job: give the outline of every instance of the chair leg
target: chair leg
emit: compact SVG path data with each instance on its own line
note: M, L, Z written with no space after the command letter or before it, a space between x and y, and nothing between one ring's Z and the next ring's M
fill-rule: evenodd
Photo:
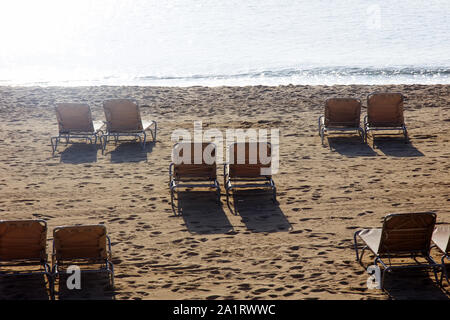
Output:
M325 129L326 128L322 127L320 132L321 140L322 145L324 145L324 137Z
M176 214L177 216L175 207L174 202L174 188L172 187L170 188L171 198L171 204L172 210L175 216Z
M445 264L445 258L448 256L444 255L443 255L441 259L442 269L441 277L440 281L441 287L442 285L444 275L448 283L450 284L450 282L448 276L447 270Z
M405 143L406 145L409 141L407 130L405 126L403 126L403 133L405 141Z
M358 253L358 250L357 237L359 233L359 231L358 231L354 233L354 247L356 255L356 259L359 263L360 261Z
M56 151L59 140L59 137L51 137L51 139L52 153L54 154Z

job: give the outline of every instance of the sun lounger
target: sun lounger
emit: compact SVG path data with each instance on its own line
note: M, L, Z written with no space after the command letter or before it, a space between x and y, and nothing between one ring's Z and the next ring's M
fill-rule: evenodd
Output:
M432 268L437 282L438 279L436 270L443 267L434 261L430 255L431 239L436 219L436 214L431 212L417 213L389 214L384 219L383 225L381 229L365 229L358 231L354 234L354 245L357 261L361 264L362 257L366 248L370 249L375 256L374 265L380 263L382 267L381 288L383 288L385 276L386 272L404 268ZM415 263L394 263L393 259L411 257ZM357 238L359 238L365 243L360 256L358 253L358 247ZM423 257L427 263L417 263L416 257Z
M47 233L47 223L43 220L0 220L0 276L12 274L17 275L27 275L40 274L45 275L48 281L50 294L53 298L53 280L50 267L47 261L46 241ZM32 270L39 266L41 268L38 271ZM18 267L22 270L27 269L24 271L17 271ZM2 271L7 267L8 271Z
M242 188L252 189L259 188L268 189L272 190L273 197L273 201L276 202L276 188L270 171L271 167L271 159L272 155L271 150L271 144L268 142L254 143L234 143L229 146L229 163L224 164L224 180L228 207L229 205L229 194L234 190ZM261 154L267 157L269 161L261 158Z
M143 148L145 148L146 143L147 131L150 131L154 142L156 139L157 125L156 121L141 120L140 110L136 101L125 99L115 99L104 101L103 105L106 119L106 132L103 136L102 152L105 150L109 137L113 137L117 143L121 136L129 136L139 139Z
M170 180L169 184L171 195L171 202L172 208L175 213L174 198L174 193L181 188L212 188L216 190L218 203L220 204L220 187L217 180L216 165L216 145L212 143L176 143L173 148L173 158L175 162L172 162L169 167L169 174ZM190 152L190 155L183 153L185 152ZM204 157L205 154L211 157Z
M367 114L364 119L365 139L367 143L367 138L370 132L374 141L375 136L375 132L382 132L382 134L399 134L403 135L406 143L408 142L407 128L404 122L403 110L404 96L400 93L372 93L367 98Z
M59 135L51 138L51 143L53 152L54 154L61 139L65 139L67 144L71 138L84 139L89 140L91 144L94 138L94 143L96 143L99 137L101 142L102 127L105 125L102 121L93 121L92 119L91 110L89 106L85 104L73 103L59 103L55 108L59 131Z
M445 275L448 283L449 281L448 274L445 265L445 259L450 260L450 226L438 226L435 230L433 234L432 239L435 245L443 254L441 261L443 268L444 271L442 275ZM442 276L441 277L441 284L442 282Z
M323 145L325 133L329 133L336 132L341 134L344 133L358 133L363 140L364 138L364 131L360 125L361 103L360 99L346 98L331 98L326 100L324 114L320 116L318 122L319 133Z
M76 265L80 267L81 273L88 272L107 272L111 287L114 287L114 268L111 259L111 243L106 231L105 225L81 225L79 226L64 226L56 227L53 232L53 245L52 262L54 278L56 279L63 270L66 270L69 265ZM86 268L90 265L97 265L96 269Z

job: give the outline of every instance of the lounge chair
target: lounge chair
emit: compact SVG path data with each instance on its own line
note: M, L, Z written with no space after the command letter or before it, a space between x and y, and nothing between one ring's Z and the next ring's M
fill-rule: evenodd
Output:
M319 133L323 145L325 133L337 132L338 133L358 133L364 142L364 131L360 125L361 103L360 99L346 98L331 98L326 100L324 114L319 117L318 124Z
M216 145L212 143L176 143L173 148L173 158L175 162L172 162L169 167L169 175L170 179L169 186L171 194L171 207L175 213L174 194L179 188L212 188L216 190L218 203L220 204L220 187L217 180L216 165ZM186 150L190 150L190 156L184 155L189 158L186 163L183 158L183 152ZM210 159L204 157L204 154L210 155Z
M441 261L443 268L444 271L441 277L441 284L442 282L442 277L445 273L445 276L447 280L448 283L449 281L448 274L445 265L445 259L450 260L450 226L440 226L435 229L435 230L432 237L432 241L433 241L435 245L443 254Z
M383 266L380 286L382 290L384 286L385 273L404 268L432 268L438 283L438 279L436 270L443 267L434 261L430 255L431 239L435 224L436 218L436 214L431 212L416 213L390 214L385 217L382 228L374 229L365 229L355 232L354 237L354 247L356 254L356 259L360 264L366 247L371 250L375 256L374 264L377 266L378 262ZM415 263L394 263L393 259L411 257ZM358 245L357 240L358 236L365 244L360 255L358 253ZM424 258L429 263L417 263L416 258L420 256Z
M0 276L11 275L31 275L38 274L45 275L48 281L50 294L53 299L53 280L50 267L47 260L46 242L47 240L47 223L43 220L0 220L0 270L6 267L9 271L0 271ZM26 267L27 271L16 271L18 267L22 268ZM39 266L40 270L32 270Z
M273 200L276 204L276 187L271 174L271 164L272 150L270 142L252 143L247 142L245 143L234 143L229 146L229 163L224 163L224 178L227 201L227 205L230 206L229 200L230 192L236 189L242 188L251 189L260 188L272 190ZM268 162L262 159L260 151L263 151L263 153L269 160Z
M104 152L109 137L114 137L116 144L121 136L130 136L139 139L143 148L145 148L146 143L147 131L150 131L154 142L156 139L157 125L156 121L141 120L140 110L136 101L127 99L115 99L104 101L103 105L106 119L106 132L103 136L102 152Z
M53 153L54 154L61 139L65 139L67 144L71 138L84 139L89 140L91 144L94 138L94 144L96 144L99 137L101 142L102 127L104 126L104 121L93 121L90 107L86 104L72 103L59 103L55 108L59 131L59 135L51 138L51 142Z
M52 262L54 278L55 280L63 270L66 270L69 265L75 265L79 266L82 272L107 272L111 287L114 287L114 268L111 259L111 243L106 231L105 225L81 225L79 226L64 226L56 227L53 232L53 245ZM98 268L91 268L87 269L86 265L96 265Z
M374 142L375 132L382 132L382 134L399 134L403 135L406 143L408 142L408 135L406 126L404 122L403 110L404 96L400 93L372 93L367 98L367 114L364 119L365 140L367 144L367 138L370 132Z

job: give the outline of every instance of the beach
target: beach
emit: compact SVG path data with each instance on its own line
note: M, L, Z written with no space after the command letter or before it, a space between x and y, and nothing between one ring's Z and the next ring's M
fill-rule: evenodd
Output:
M439 289L431 272L400 272L386 275L386 292L367 288L367 271L354 260L353 235L358 229L381 227L383 217L390 213L436 211L438 224L450 224L450 85L412 85L383 85L196 87L96 86L78 87L0 87L0 219L45 219L48 225L48 254L52 246L52 231L56 226L80 224L105 224L111 239L116 278L114 290L109 289L101 275L83 278L82 290L63 292L61 299L333 299L450 299L449 284ZM231 212L225 202L222 167L217 170L222 189L221 206L215 204L214 192L188 192L180 194L179 204L183 206L183 215L174 215L170 206L169 177L173 130L181 128L193 131L194 121L202 121L204 129L280 129L280 155L279 172L274 176L279 204L274 204L269 197L250 195L238 201L238 213ZM109 143L103 155L100 147L87 144L60 145L53 156L49 138L58 134L54 105L59 102L82 102L90 105L94 120L105 120L102 101L115 98L133 98L140 104L142 119L155 119L158 124L158 139L142 150L137 143ZM317 130L317 119L323 112L325 99L332 97L351 97L361 99L363 106L361 121L366 113L366 96L374 91L403 93L406 97L404 114L411 144L404 144L401 139L377 139L374 146L362 143L357 136L329 138L323 147ZM0 299L48 299L40 278L0 279ZM367 253L363 260L366 266L374 261ZM432 248L432 257L440 261L440 253Z

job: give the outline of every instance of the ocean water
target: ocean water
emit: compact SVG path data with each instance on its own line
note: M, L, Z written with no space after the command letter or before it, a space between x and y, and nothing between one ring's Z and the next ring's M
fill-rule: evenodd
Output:
M346 0L244 0L94 0L35 1L15 0L0 2L0 85L156 85L179 86L201 85L214 86L222 85L341 84L450 83L450 0Z

